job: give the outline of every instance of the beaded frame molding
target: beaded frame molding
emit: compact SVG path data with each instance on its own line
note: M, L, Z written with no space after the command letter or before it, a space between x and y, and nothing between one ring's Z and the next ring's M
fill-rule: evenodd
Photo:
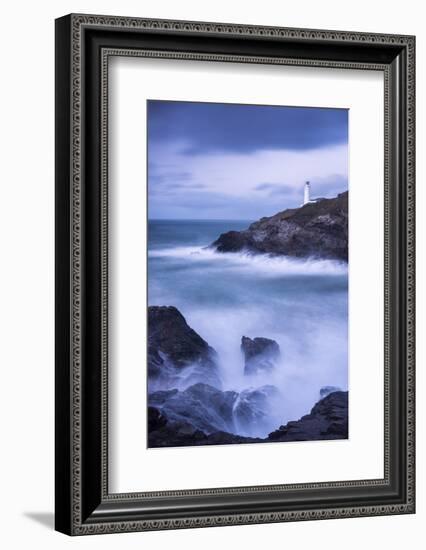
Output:
M56 20L56 412L55 529L70 535L78 535L166 529L415 513L414 392L414 318L415 38L411 36L178 21L72 14ZM177 60L285 65L383 71L384 77L384 215L384 300L384 479L299 484L117 494L108 492L108 61L113 55Z

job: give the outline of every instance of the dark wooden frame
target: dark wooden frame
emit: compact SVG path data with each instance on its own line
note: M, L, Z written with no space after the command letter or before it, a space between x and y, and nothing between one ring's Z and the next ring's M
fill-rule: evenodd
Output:
M415 38L411 36L388 35L179 21L137 19L105 16L71 15L56 20L56 529L72 535L344 517L414 513L414 134L415 130L414 61ZM118 55L196 59L236 62L289 64L383 71L385 78L385 319L385 465L384 479L321 483L181 491L179 495L172 491L151 493L109 494L107 480L107 189L107 81L108 57Z

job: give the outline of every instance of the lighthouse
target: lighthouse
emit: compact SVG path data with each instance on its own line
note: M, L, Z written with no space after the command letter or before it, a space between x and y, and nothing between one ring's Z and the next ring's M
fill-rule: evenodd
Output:
M305 205L309 203L310 201L310 182L308 181L305 182L304 191L304 198L303 205Z
M310 182L306 180L304 187L304 197L302 205L301 204L302 207L308 204L316 203L321 201L325 199L321 197L319 198L314 198L312 199L310 195Z

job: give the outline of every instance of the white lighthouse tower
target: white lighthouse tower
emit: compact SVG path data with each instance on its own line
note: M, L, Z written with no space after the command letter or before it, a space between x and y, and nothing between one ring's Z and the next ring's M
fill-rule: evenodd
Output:
M304 191L304 198L303 205L305 205L309 203L310 201L310 182L308 181L305 182Z
M325 199L323 198L311 198L310 193L310 182L306 180L304 187L304 197L303 202L301 206L308 204L316 203L321 201Z

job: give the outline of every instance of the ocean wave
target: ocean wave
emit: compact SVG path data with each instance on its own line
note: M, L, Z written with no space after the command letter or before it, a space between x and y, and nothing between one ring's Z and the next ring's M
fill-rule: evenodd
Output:
M149 258L167 258L173 260L182 260L186 262L191 262L213 266L220 268L249 269L271 276L294 275L332 275L339 276L348 274L348 267L346 263L338 260L310 258L300 259L287 256L275 256L264 254L253 254L248 252L220 253L211 248L205 247L183 246L170 248L151 250L148 253Z

